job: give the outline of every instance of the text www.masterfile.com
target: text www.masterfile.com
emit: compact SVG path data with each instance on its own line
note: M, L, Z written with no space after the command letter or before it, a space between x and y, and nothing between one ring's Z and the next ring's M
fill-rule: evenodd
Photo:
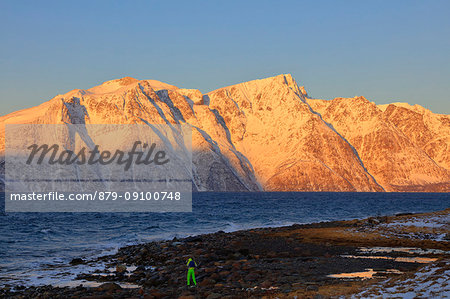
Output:
M51 191L49 192L28 192L10 193L8 198L12 201L89 201L100 200L98 201L118 200L147 201L145 200L162 201L177 201L181 199L181 192L173 191L150 191L146 192L142 191L126 192L106 191L84 192L67 192Z

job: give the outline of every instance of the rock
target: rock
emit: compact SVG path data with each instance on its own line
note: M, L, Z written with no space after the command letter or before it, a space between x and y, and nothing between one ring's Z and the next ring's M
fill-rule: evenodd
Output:
M202 240L203 240L201 236L190 236L192 237L188 237L183 240L186 242L202 242Z
M220 278L219 274L215 273L214 273L212 274L211 274L210 278L214 280L216 280L220 279Z
M216 293L212 293L205 298L207 299L217 299L222 297L220 294Z
M239 252L241 255L248 256L250 252L248 248L242 248L238 250L240 251Z
M291 286L288 284L283 284L280 288L283 292L287 293L291 292Z
M106 295L94 295L90 296L83 296L79 298L81 299L112 299L113 297L114 296Z
M319 289L317 285L308 285L306 288L307 291L318 291Z
M268 288L272 286L272 283L269 281L267 280L263 282L260 286L262 288Z
M225 277L227 276L230 275L230 271L224 270L225 271L220 271L218 274L220 275L218 276Z
M369 218L367 221L369 224L376 225L380 223L381 221L379 219L375 218Z
M83 259L79 258L75 258L71 260L70 263L72 265L77 265L85 263L85 261Z
M153 289L149 291L149 295L150 295L154 298L161 298L165 296L160 292L160 291L156 289Z
M245 276L245 280L248 281L254 281L259 278L259 275L257 273L253 272L249 273L249 274Z
M296 282L291 285L293 289L299 289L304 287L304 284L300 282Z
M396 213L395 216L403 216L414 215L414 213L407 212L405 213Z
M110 282L107 283L105 283L97 287L96 290L103 291L111 292L123 289L118 284Z
M205 278L207 279L204 279L199 283L198 284L203 287L208 286L214 285L216 282L216 281L210 278Z

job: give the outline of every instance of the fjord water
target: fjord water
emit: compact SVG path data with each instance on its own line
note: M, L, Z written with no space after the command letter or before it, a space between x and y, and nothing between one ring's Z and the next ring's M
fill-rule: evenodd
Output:
M324 221L350 219L409 212L426 212L442 210L450 206L450 197L448 193L307 193L295 192L277 193L266 192L262 193L194 193L193 198L193 213L14 213L0 214L0 285L57 283L57 278L50 280L40 274L42 270L68 264L72 258L79 257L85 258L112 253L121 246L155 240L169 239L218 231L222 230L226 232L249 228L277 226ZM4 194L1 194L1 208L4 212Z

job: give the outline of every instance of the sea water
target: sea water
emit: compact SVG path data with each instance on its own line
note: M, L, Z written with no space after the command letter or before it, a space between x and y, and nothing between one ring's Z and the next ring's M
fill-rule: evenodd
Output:
M74 277L77 271L81 272L86 269L74 267L67 269L59 269L67 266L71 259L78 257L87 259L97 256L114 253L120 246L219 231L229 232L249 228L282 226L297 223L307 223L323 221L351 219L408 212L426 212L442 210L450 206L450 197L448 193L324 193L292 192L280 193L264 192L262 193L194 193L193 198L193 212L189 213L7 213L0 214L0 285L34 284L56 284ZM4 194L2 196L0 209L4 212ZM61 277L61 271L67 271L67 277Z

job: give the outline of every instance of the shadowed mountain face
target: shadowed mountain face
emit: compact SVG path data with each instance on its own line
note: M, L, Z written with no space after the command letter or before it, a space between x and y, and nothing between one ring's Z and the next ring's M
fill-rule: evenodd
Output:
M338 98L329 101L310 99L304 88L298 86L290 75L280 75L275 77L243 83L219 89L204 95L196 89L182 89L154 80L137 80L129 77L111 81L87 90L75 90L63 95L59 95L42 105L9 114L0 118L0 154L4 152L4 123L57 123L83 121L87 124L186 124L192 126L193 170L194 189L201 191L443 191L450 192L450 116L433 113L417 105L397 104L378 106L361 97L348 99ZM81 109L66 109L75 105L69 102L72 97L79 97ZM86 111L82 116L73 115L77 110Z

